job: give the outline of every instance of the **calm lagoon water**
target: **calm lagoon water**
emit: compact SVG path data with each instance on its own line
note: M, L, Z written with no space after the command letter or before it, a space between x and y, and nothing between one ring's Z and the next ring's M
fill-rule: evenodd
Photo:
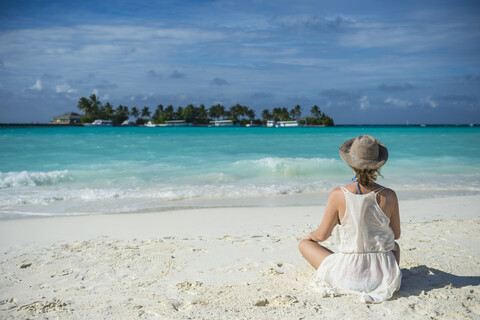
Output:
M388 147L390 157L382 172L385 177L378 182L396 190L400 198L431 197L480 193L480 146L480 127L343 127L321 128L113 128L4 128L0 129L0 220L29 216L118 213L123 212L144 212L189 207L320 204L325 202L329 191L336 186L349 183L352 176L351 170L343 163L338 154L338 146L347 140L361 134L373 135Z

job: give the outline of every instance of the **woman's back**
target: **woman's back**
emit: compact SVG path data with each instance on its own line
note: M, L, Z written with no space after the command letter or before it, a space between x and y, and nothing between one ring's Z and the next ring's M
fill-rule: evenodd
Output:
M387 216L377 202L377 194L383 190L383 186L365 194L354 194L343 186L342 189L345 199L345 210L340 224L337 228L337 234L338 248L340 252L349 253L387 252L392 250L394 246L394 234L389 225L390 221Z
M379 207L383 215L389 219L389 225L394 233L394 239L398 239L400 236L400 226L398 202L396 194L393 190L383 187L378 184L374 184L368 188L360 185L360 194L363 195L374 193L375 197L370 198L372 202L369 203L375 207ZM343 187L337 188L332 192L337 199L335 202L337 206L336 210L338 211L339 223L343 220L346 210L346 200L345 189L347 193L356 195L359 193L356 184L352 183Z

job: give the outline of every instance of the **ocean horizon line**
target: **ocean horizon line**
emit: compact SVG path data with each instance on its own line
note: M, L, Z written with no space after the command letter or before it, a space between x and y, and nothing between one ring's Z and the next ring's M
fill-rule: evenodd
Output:
M446 123L442 124L428 123L410 123L408 124L336 124L328 127L395 127L426 127L424 126L433 127L473 127L480 126L480 123L461 123L457 124L453 123L450 124ZM39 123L0 123L0 127L87 127L82 124L61 124ZM311 125L297 127L300 128L326 128L328 126L312 125ZM209 127L208 125L202 124L193 124L188 127ZM125 126L128 127L146 127L143 125L139 125L137 126ZM233 126L233 128L244 127L246 126ZM254 126L257 127L267 127L265 126ZM113 126L116 127L123 127L121 126ZM184 128L189 128L187 127L181 127ZM229 128L227 127L221 127L224 128Z

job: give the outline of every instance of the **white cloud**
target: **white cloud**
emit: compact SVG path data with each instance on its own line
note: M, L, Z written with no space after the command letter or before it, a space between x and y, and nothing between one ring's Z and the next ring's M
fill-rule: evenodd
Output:
M408 100L404 100L396 98L389 97L383 101L386 103L400 108L405 108L412 105L412 102Z
M99 94L99 90L95 88L92 92L93 95L94 93L97 97Z
M153 96L153 93L147 93L149 94L145 94L142 99L145 101L149 99L149 98Z
M366 22L360 22L355 24L354 31L342 34L339 38L339 44L346 47L375 48L394 48L403 52L415 52L427 50L445 46L445 43L450 43L455 40L452 30L459 26L453 25L435 24L424 26L421 32L417 32L418 25L414 24L407 25L398 23Z
M362 96L362 97L358 99L358 101L360 104L360 109L363 110L364 110L370 106L370 102L367 96Z
M75 93L78 91L75 89L73 89L67 84L56 85L56 92L59 93Z
M439 105L429 96L426 97L422 98L421 97L420 101L422 104L427 105L433 108L435 108Z
M41 80L37 80L34 85L30 86L29 89L41 91L43 88L42 82Z

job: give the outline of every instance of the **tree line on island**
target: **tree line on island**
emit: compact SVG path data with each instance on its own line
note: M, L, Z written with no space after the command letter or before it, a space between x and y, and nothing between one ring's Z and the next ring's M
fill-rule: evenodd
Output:
M255 111L247 106L237 104L228 108L220 104L213 105L207 109L202 103L199 107L189 103L186 107L169 105L165 108L161 103L152 112L147 105L140 109L134 106L130 110L127 106L119 105L116 109L108 102L103 104L94 93L87 98L81 96L76 107L86 113L81 118L82 123L90 123L98 119L107 120L111 120L114 125L120 125L125 121L133 117L137 125L142 125L149 121L159 124L174 120L183 120L188 123L203 125L209 124L213 120L232 120L234 124L244 125L251 123L258 125L264 125L268 120L281 121L286 121L297 120L301 124L330 126L334 126L334 120L323 113L317 105L313 106L310 110L310 115L302 118L302 113L301 106L297 105L289 110L285 107L276 107L272 109L264 109L261 114L261 119L256 118Z

